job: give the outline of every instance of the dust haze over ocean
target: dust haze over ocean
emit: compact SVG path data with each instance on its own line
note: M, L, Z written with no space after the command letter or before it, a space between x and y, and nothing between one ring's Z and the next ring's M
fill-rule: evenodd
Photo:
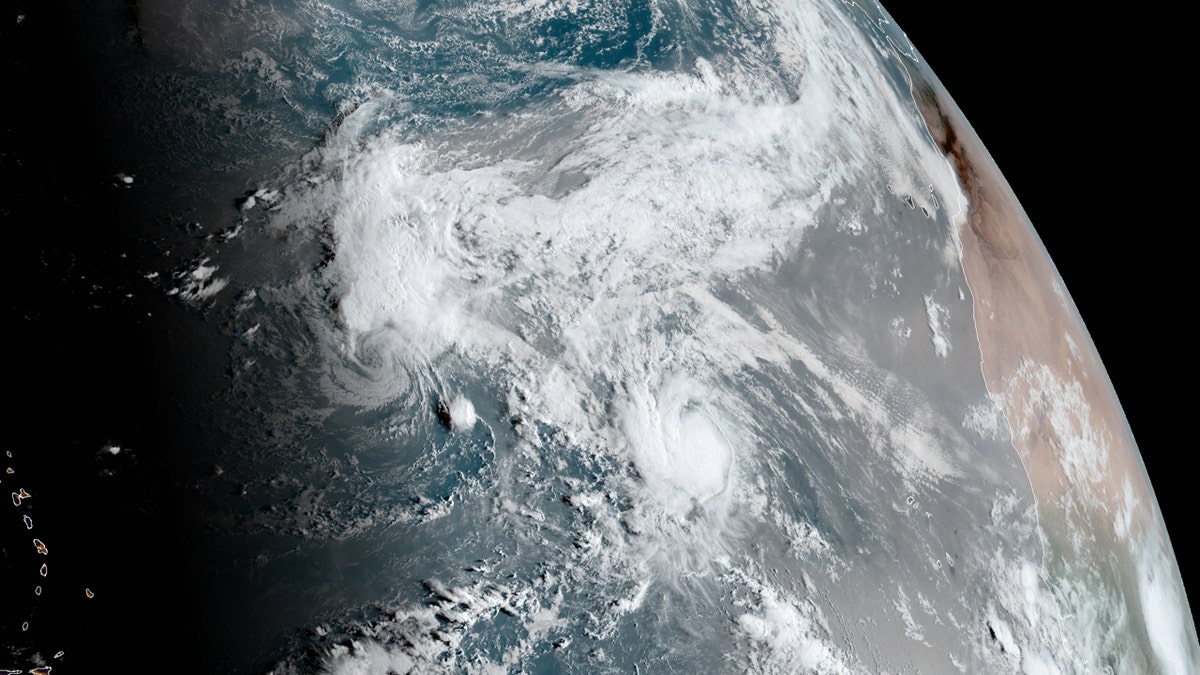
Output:
M33 6L19 25L21 86L39 103L9 130L20 195L6 215L28 256L9 269L12 314L24 321L16 382L25 383L24 435L11 460L33 495L23 507L50 548L44 592L4 618L21 658L113 664L190 654L182 669L260 671L632 669L722 663L731 670L1004 667L1018 646L1028 662L1119 653L1148 664L1152 649L1117 638L1061 654L1058 641L1068 631L1045 579L1030 493L979 373L970 298L952 236L964 196L906 92L909 44L874 9L839 3L277 3L145 2L71 8L78 70L47 78L49 38L63 28ZM5 559L17 593L34 581L36 552ZM26 539L16 519L4 543Z

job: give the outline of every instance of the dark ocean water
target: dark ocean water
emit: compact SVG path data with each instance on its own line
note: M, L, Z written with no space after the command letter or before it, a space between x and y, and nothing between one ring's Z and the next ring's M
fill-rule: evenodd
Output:
M177 3L129 1L18 6L23 19L5 29L21 104L6 113L3 166L11 181L2 216L15 254L4 269L12 343L10 441L2 487L30 493L4 517L0 633L16 667L46 664L63 673L133 668L170 672L372 672L500 667L522 672L696 670L833 672L1012 665L994 642L1011 625L1035 657L1061 636L1023 625L1012 573L1041 563L1024 471L995 422L979 374L969 295L950 242L954 191L914 135L915 110L877 103L905 100L911 46L873 10L849 4L780 4L775 14L750 3ZM451 401L472 405L465 430L442 424ZM843 54L846 34L863 54Z

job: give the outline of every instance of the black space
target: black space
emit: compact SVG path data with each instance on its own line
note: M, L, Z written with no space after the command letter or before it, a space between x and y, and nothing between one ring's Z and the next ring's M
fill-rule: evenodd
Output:
M162 334L142 316L155 303L124 299L144 268L136 201L111 178L124 169L114 123L104 118L105 75L89 65L92 56L82 43L88 27L46 19L82 17L82 0L17 0L1 20L7 102L0 114L0 179L5 183L0 215L8 254L2 269L9 363L6 373L9 437L1 452L0 472L0 632L6 649L53 651L57 631L89 636L73 648L95 655L100 663L61 662L63 672L103 672L131 666L159 670L153 663L171 650L203 649L198 627L212 618L192 616L179 514L173 493L178 477L168 450L181 422L160 374ZM1185 235L1195 217L1169 166L1192 145L1176 89L1163 84L1178 69L1156 32L1162 17L1104 13L1075 4L1054 6L1022 0L999 3L894 0L885 3L966 114L1023 202L1076 302L1114 382L1151 476L1192 596L1200 585L1184 537L1192 512L1191 440L1180 421L1191 377L1188 291L1181 274L1193 249ZM8 505L9 492L22 486L35 496L19 508ZM99 451L109 442L132 448L134 454L107 458ZM43 560L29 545L33 535L43 538L52 553ZM25 531L22 514L33 517L35 532ZM44 580L36 574L42 560L51 568ZM44 596L31 595L40 582ZM126 526L105 527L117 518Z
M1195 370L1190 360L1189 290L1181 271L1189 268L1194 249L1184 237L1195 217L1176 189L1175 166L1191 137L1172 73L1183 70L1170 55L1176 47L1163 15L1137 11L1107 12L1072 3L1060 4L1022 1L974 3L944 0L888 1L883 3L937 75L983 141L1026 210L1077 305L1120 398L1162 508L1186 584L1194 598L1200 586L1195 555L1187 546L1194 508L1190 434L1184 428L1185 407L1195 399L1187 393Z

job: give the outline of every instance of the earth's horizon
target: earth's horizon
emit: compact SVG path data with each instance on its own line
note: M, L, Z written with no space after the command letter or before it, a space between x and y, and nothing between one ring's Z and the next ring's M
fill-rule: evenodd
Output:
M984 144L910 40L875 2L575 3L138 3L19 7L12 37L17 87L44 105L21 111L5 132L16 197L4 213L21 257L8 271L17 348L21 430L1 478L14 494L4 533L6 611L0 669L68 673L136 663L183 672L313 673L658 671L669 668L772 672L1195 672L1200 649L1179 566L1164 517L1121 403L1058 269ZM81 68L50 78L47 64L72 56ZM76 37L50 58L52 32Z

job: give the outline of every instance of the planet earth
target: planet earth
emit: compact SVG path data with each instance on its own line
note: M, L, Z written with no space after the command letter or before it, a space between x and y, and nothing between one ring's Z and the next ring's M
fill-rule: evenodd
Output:
M86 147L7 127L5 165L20 187L6 215L23 256L6 271L18 347L11 375L23 394L14 422L38 431L5 449L4 591L0 672L68 673L128 669L186 673L813 672L1197 673L1200 643L1164 519L1119 401L1067 290L1010 187L949 94L887 11L872 0L652 1L129 0L18 8L13 25L15 90L35 92L49 121L68 115ZM46 53L73 48L82 70L47 77ZM102 102L91 116L69 110L79 90ZM65 47L45 39L61 29L81 39ZM39 223L69 222L71 238Z

